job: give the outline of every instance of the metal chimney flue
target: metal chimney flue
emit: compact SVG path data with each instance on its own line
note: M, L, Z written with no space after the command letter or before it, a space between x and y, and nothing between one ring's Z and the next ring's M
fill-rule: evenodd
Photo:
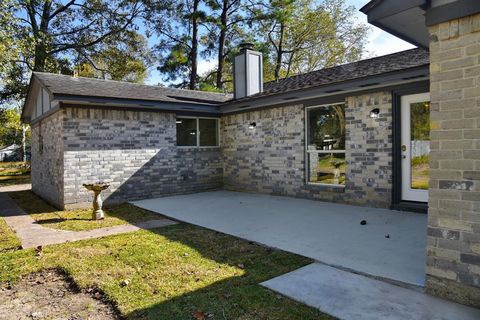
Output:
M262 53L254 50L254 44L249 42L242 42L240 45L240 51L234 58L234 98L238 99L259 93L263 91L263 60Z

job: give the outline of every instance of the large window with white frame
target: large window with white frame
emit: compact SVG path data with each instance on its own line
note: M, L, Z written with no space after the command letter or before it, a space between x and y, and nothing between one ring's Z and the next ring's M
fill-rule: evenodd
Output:
M345 170L346 166L345 157L345 103L332 104L310 107L306 108L306 133L307 137L306 142L306 150L307 162L306 179L307 183L345 186Z
M219 132L218 119L214 118L205 118L183 117L177 117L176 120L177 146L184 147L214 147L219 146Z

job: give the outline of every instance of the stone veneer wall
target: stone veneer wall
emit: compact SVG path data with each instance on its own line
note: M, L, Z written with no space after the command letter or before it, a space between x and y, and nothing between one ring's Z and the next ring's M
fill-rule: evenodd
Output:
M392 147L391 118L392 105L390 91L346 98L346 155L347 163L345 188L311 185L305 184L305 109L303 105L286 106L222 116L222 138L224 173L224 188L232 190L291 196L380 207L389 207L391 200L392 167L391 158ZM372 108L379 108L382 116L378 119L371 119L368 114ZM253 130L248 127L250 122L255 122L256 126Z
M222 186L221 148L177 148L175 114L150 112L77 108L68 107L63 110L64 146L64 160L65 204L83 203L91 200L91 194L81 186L85 182L105 181L112 186L104 193L106 201L115 202L163 196L218 188Z
M47 117L31 125L32 134L31 137L31 165L32 191L54 205L59 207L63 207L63 150L62 127L63 116L61 112L55 112Z
M427 260L427 291L464 303L480 306L480 62L480 14L467 17L439 24L429 28L430 36L431 135L429 206Z

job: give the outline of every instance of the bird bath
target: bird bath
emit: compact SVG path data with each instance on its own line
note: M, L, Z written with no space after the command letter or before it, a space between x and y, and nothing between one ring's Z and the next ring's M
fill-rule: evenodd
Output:
M104 218L104 213L102 209L102 200L100 194L101 192L109 187L109 185L101 182L97 182L99 183L87 184L83 184L83 185L86 189L94 192L92 219L93 220L100 220Z

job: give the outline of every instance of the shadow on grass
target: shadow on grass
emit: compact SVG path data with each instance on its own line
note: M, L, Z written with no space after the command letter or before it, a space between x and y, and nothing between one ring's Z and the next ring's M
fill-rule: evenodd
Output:
M14 200L27 214L31 214L50 213L60 211L49 204L29 190L23 190L21 191L16 191L8 192L8 196Z
M279 295L259 285L259 283L294 270L312 262L309 259L278 250L269 248L225 234L186 224L151 230L148 233L166 238L169 242L179 243L193 252L184 260L192 259L196 266L191 266L192 270L184 265L173 265L168 268L159 265L158 269L171 269L170 274L149 283L147 291L144 295L142 303L146 305L125 314L126 319L256 319L334 319L317 310ZM214 280L216 268L232 268L237 271L226 277ZM201 260L195 261L195 252L201 256ZM186 274L173 275L186 268ZM127 294L128 299L135 297L134 288L132 294ZM166 289L170 284L175 292L170 292ZM196 269L199 265L208 266Z

